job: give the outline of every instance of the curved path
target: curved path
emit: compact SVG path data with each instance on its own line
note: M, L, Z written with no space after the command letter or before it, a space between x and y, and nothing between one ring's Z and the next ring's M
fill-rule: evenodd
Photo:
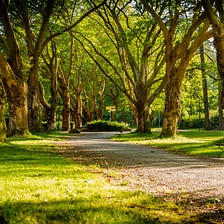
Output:
M110 178L116 184L128 187L130 189L138 189L157 194L170 193L183 193L183 192L196 195L223 198L224 196L224 159L201 159L185 156L178 155L164 150L153 147L113 141L109 139L110 136L117 133L100 132L102 133L91 132L89 133L84 133L80 136L76 136L68 139L68 141L65 141L64 146L60 151L63 155L76 160L90 163L95 162L108 169L114 169L120 173L119 178Z

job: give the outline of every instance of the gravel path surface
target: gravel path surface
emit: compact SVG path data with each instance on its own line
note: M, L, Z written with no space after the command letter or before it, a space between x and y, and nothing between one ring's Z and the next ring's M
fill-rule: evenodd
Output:
M118 184L127 188L135 190L139 189L157 195L161 195L169 193L178 194L184 193L202 197L210 197L224 199L224 160L219 158L215 159L202 159L179 155L160 149L153 147L126 143L113 141L107 138L116 133L110 133L106 132L98 133L90 132L92 133L83 133L83 135L70 138L64 142L60 151L63 155L73 159L89 163L97 163L110 170L115 170L121 174L116 177L110 177L110 181L114 184Z

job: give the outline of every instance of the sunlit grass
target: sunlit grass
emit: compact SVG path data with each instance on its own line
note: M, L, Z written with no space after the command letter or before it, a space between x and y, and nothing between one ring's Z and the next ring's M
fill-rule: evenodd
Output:
M224 153L220 155L221 150L214 143L224 136L224 132L215 130L211 131L199 130L188 130L180 131L178 135L174 138L159 138L159 134L160 134L159 130L155 130L152 134L146 134L132 133L114 136L113 139L121 141L126 141L131 142L137 144L143 144L150 145L163 148L183 154L187 154L201 156L208 156L217 157L224 156Z
M95 164L87 166L72 161L61 156L57 153L58 145L54 146L54 142L61 138L61 136L31 136L28 138L19 138L9 139L7 144L0 144L0 150L1 154L0 161L0 223L20 224L41 223L98 223L167 223L181 223L181 220L189 219L194 220L196 216L190 211L185 211L184 208L174 202L165 202L163 199L148 195L142 192L129 192L124 190L123 186L116 186L108 182L104 170ZM117 174L113 171L113 178Z
M88 166L80 164L65 158L58 154L58 145L53 144L60 139L65 139L60 135L53 136L31 136L25 139L21 138L9 139L8 143L0 145L0 218L0 223L21 224L43 224L47 223L58 224L81 223L94 224L103 223L107 224L128 223L182 223L187 220L193 222L198 220L198 213L186 208L186 206L176 201L167 201L142 192L128 191L126 187L115 185L108 181L108 174L116 179L116 172L102 169L96 163Z

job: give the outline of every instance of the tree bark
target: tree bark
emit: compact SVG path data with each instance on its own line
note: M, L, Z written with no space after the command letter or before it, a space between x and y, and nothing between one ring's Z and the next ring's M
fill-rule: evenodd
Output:
M0 17L2 24L4 28L4 33L7 40L7 44L6 48L7 52L7 61L1 53L0 56L0 73L1 73L4 86L7 96L9 107L9 119L8 134L9 136L16 135L25 135L29 132L28 127L28 119L27 96L27 89L26 78L23 71L23 64L20 51L13 27L11 21L9 17L8 6L6 2L0 0Z
M46 131L53 131L57 129L56 121L57 121L56 117L57 113L57 104L58 106L57 99L57 80L53 78L51 80L51 104L50 109L48 114L50 115L47 118L48 130Z
M223 92L222 89L223 87L220 83L219 85L219 89L218 87L219 92L218 99L218 122L219 120L218 124L218 128L219 130L223 130L224 129L223 114L223 108L222 104L223 106L222 99L223 99L221 93Z
M63 102L62 103L63 106L62 107L61 116L62 114L62 126L61 130L64 131L68 131L70 130L70 126L71 112L70 97L69 88L67 84L66 84L64 79L60 77L57 78L59 78L60 88L60 94Z
M216 56L218 69L221 81L221 89L219 97L219 128L223 130L223 119L224 99L224 37L224 8L223 1L215 1L204 0L202 3L206 12L208 16L213 29L214 43L214 45L216 49ZM213 10L215 6L216 10ZM215 3L215 5L211 4Z
M31 61L30 75L29 78L28 84L29 88L28 93L28 97L29 117L29 130L32 132L41 132L43 128L42 129L42 124L43 108L41 104L40 95L39 86L38 69L39 57L33 57Z
M0 80L0 142L5 142L6 140L6 134L7 130L5 118L5 110L4 112L5 104L5 93L3 85L2 80Z
M183 74L185 73L179 74L179 72L175 69L177 68L172 68L173 66L172 64L168 62L167 66L166 77L167 75L165 93L165 107L163 115L163 124L161 133L161 137L166 137L175 136L177 133L177 126L181 112L181 91L182 81L184 76Z
M80 128L81 130L82 124L82 113L83 109L81 95L75 96L76 98L74 104L73 112L73 116L74 120L75 128L79 130Z
M84 89L84 97L85 97L84 101L83 110L86 123L87 122L89 122L93 120L95 108L96 108L96 96L94 89L92 92L91 99L90 101L92 102L89 102L89 97Z
M204 48L203 43L200 47L200 51L201 67L202 82L203 94L204 107L205 123L205 128L206 130L210 130L211 128L210 119L209 110L208 93L207 81L205 71L205 63L204 52Z
M223 40L224 32L224 23L221 24L220 23L218 27L214 26L213 25L214 35L214 45L216 49L216 53L217 63L219 74L221 81L221 87L220 98L220 102L221 106L220 111L221 113L221 108L223 111L224 107L224 38ZM220 124L219 126L223 128L223 120L220 119ZM223 115L223 112L222 113Z
M145 113L147 113L146 111L142 112L144 111L139 111L138 114L138 120L136 132L143 133L151 133L149 134L153 133L151 131L151 124L150 115Z
M51 54L50 54L47 48L46 52L47 56L46 59L43 55L43 58L47 67L46 71L46 75L49 80L50 78L50 91L51 95L50 104L47 103L43 94L42 98L41 103L44 106L46 119L47 121L47 131L53 131L57 129L57 123L56 125L57 120L57 116L58 94L58 69L59 65L58 60L57 50L55 42L52 39L51 44Z
M68 91L62 94L64 95L62 96L63 100L62 117L62 126L61 130L64 131L69 131L70 129L70 119L71 115L70 110L70 95Z
M104 103L104 98L106 87L106 82L105 80L101 80L101 84L99 88L98 97L97 113L97 119L99 120L103 120Z
M47 131L45 132L52 131L53 131L57 129L57 123L56 125L57 118L56 120L57 110L57 94L56 89L52 86L52 82L54 82L53 78L51 78L51 99L51 104L49 105L45 98L44 89L41 82L39 80L39 94L42 107L43 105L44 110L44 114L47 122L47 126L45 128L43 124L42 127L43 125L42 129L44 130L41 131Z
M7 135L9 136L18 135L25 135L29 132L28 125L28 117L27 96L27 87L26 83L17 78L14 73L10 66L4 57L0 53L0 72L2 75L3 83L7 94L9 110L9 123Z

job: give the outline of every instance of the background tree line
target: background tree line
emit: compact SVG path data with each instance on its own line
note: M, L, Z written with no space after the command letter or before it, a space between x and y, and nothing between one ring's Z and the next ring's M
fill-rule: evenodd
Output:
M121 113L121 120L125 120L125 111L128 105L134 117L139 132L151 132L152 122L156 116L162 123L161 137L177 135L178 122L185 117L205 114L206 129L212 128L210 121L211 109L219 107L219 128L223 129L224 81L224 56L223 21L224 17L222 1L188 1L174 0L168 1L126 0L94 1L46 0L42 1L34 0L0 0L0 73L1 77L0 88L0 119L1 139L14 135L24 135L30 131L35 132L43 131L43 122L47 123L47 131L56 130L60 120L62 130L67 131L71 129L71 119L74 123L74 127L79 129L83 123L95 119L102 119L105 115L105 106L111 104L120 109ZM7 128L5 120L6 116L8 121Z

